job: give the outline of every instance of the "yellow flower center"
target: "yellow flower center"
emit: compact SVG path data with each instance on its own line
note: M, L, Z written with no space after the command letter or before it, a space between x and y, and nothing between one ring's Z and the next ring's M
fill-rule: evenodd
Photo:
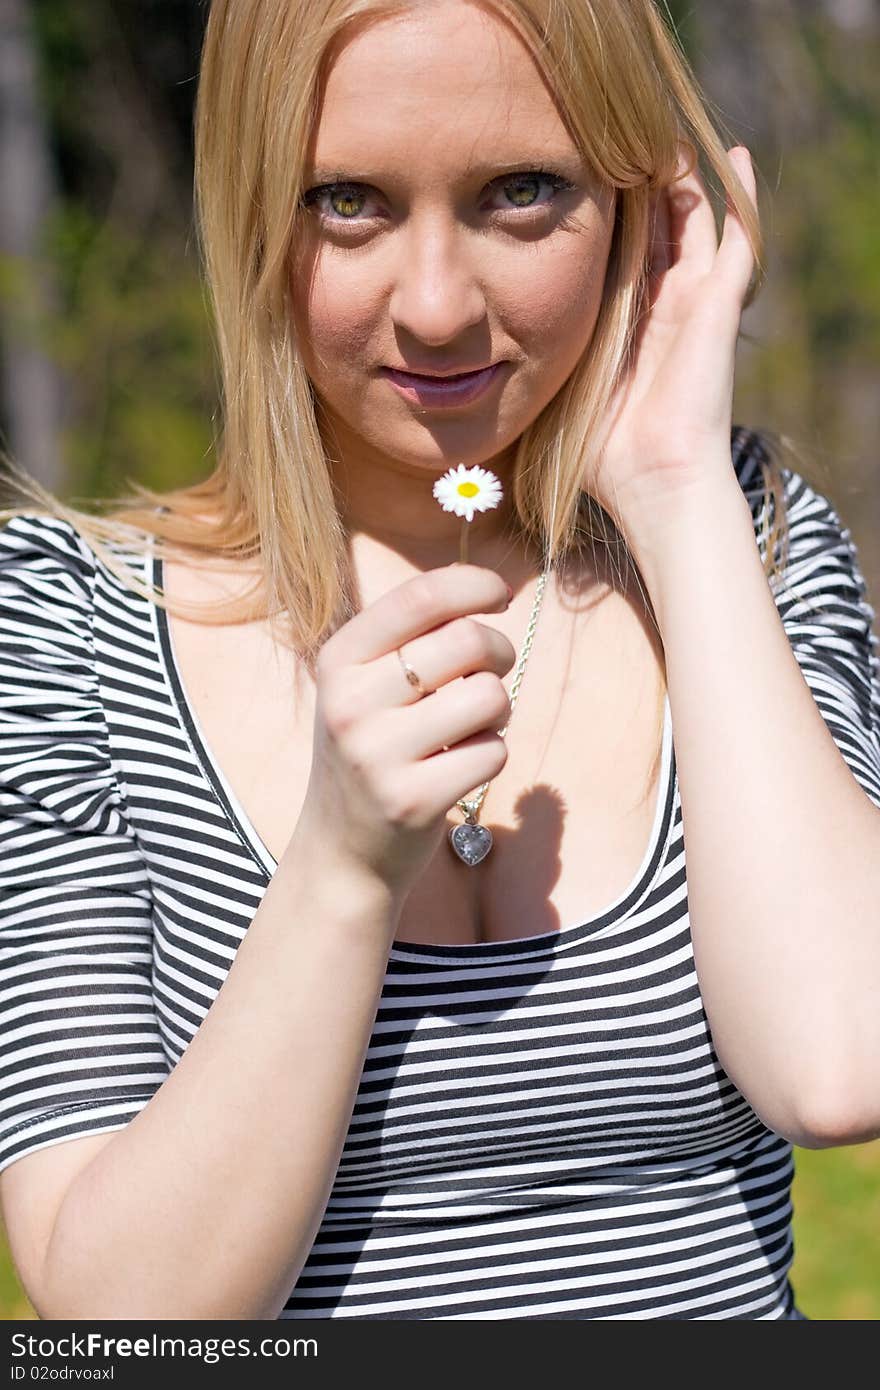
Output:
M458 494L465 497L472 497L478 494L480 490L477 484L470 481L466 481L459 484L457 488Z

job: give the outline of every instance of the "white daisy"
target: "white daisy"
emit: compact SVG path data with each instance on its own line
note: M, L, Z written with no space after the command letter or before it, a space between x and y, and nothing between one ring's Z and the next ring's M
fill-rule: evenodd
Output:
M502 500L503 492L500 482L492 472L477 465L470 467L460 464L448 470L434 485L432 494L445 510L472 521L475 511L483 512L495 508Z

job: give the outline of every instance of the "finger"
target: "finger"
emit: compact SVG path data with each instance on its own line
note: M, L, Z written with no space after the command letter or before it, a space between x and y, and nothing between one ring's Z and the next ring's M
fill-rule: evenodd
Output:
M409 768L406 775L413 797L418 798L422 804L446 806L450 811L464 795L472 796L486 780L495 778L507 762L507 747L496 731L482 730L428 756Z
M450 622L401 646L400 654L418 675L423 692L434 693L444 685L480 670L489 670L501 677L514 666L517 654L508 638L491 624L482 624L470 617ZM396 653L389 653L385 661L374 663L372 668L377 674L377 684L381 683L383 704L411 704L423 697L417 686L404 676Z
M510 600L506 583L495 570L461 562L419 574L390 590L353 617L328 638L321 651L322 660L333 665L366 663L395 650L404 643L456 617L502 611L508 607Z
M689 163L687 147L683 146L679 156L679 176L667 191L670 241L675 265L683 265L689 274L706 274L713 268L718 248L718 238L715 218L710 201L695 161L693 169L686 173Z
M463 680L444 685L427 699L418 701L415 707L380 711L373 725L373 743L378 753L383 746L387 747L389 760L398 757L413 762L429 757L483 731L498 733L509 723L511 711L510 699L501 681L492 672L478 671Z
M755 264L752 248L742 222L731 199L728 197L724 227L716 261L716 271L740 298L744 298L750 283ZM749 199L757 210L757 189L754 169L749 151L743 147L735 147L728 153Z

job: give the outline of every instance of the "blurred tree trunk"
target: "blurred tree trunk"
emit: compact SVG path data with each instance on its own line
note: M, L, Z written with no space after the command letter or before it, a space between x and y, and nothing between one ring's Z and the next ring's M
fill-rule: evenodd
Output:
M49 139L38 83L37 58L28 0L0 0L0 265L0 383L10 451L23 466L53 491L61 485L62 463L59 444L63 391L61 373L42 347L41 328L49 321L56 301L49 259L40 253L47 217L54 207L56 194Z

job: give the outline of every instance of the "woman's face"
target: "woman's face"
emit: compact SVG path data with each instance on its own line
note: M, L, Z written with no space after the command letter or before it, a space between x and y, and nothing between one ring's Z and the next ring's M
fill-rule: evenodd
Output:
M295 253L292 288L296 331L305 364L342 457L424 478L457 462L494 466L566 381L591 339L599 310L613 227L614 191L598 182L580 156L525 45L505 23L475 5L455 1L422 6L349 37L332 54L317 129L307 155L303 231ZM383 368L448 375L503 363L485 393L469 403L443 406L401 395Z

